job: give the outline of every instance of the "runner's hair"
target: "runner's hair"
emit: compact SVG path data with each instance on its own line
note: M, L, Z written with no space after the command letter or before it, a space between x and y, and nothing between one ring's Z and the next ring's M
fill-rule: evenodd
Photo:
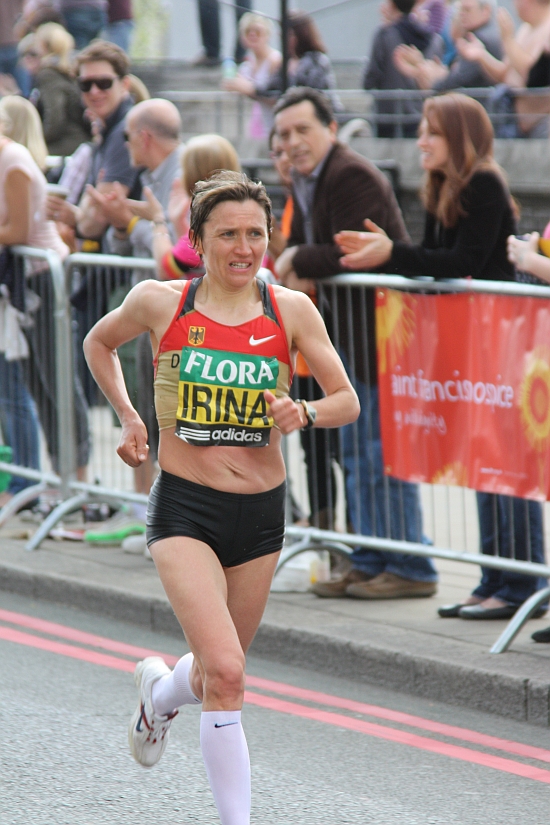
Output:
M208 220L214 208L220 203L230 201L243 203L249 200L255 201L265 211L268 235L271 235L272 217L272 206L264 185L260 182L255 182L249 179L243 172L222 171L214 174L206 180L200 181L195 185L191 201L189 237L195 248L198 240L203 240L204 225Z

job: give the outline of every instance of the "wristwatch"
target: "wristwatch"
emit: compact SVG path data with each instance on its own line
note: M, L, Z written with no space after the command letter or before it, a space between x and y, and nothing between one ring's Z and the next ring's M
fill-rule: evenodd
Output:
M313 427L316 421L317 414L317 410L309 404L306 400L302 399L296 399L295 403L299 404L303 407L307 420L307 424L302 427L303 430L307 430Z

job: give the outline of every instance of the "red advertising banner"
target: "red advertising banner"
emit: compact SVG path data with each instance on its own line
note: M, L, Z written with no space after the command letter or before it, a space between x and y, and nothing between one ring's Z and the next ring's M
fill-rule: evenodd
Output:
M550 499L550 301L528 297L474 294L419 295L377 288L376 317L382 437L385 473L408 481L465 486L482 491L512 495L544 501Z

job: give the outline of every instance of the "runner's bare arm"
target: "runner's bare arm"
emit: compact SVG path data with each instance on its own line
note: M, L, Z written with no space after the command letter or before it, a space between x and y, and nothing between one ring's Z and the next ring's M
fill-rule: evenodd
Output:
M325 394L325 398L313 402L317 415L315 427L338 427L352 422L358 417L360 409L358 400L338 354L332 345L322 318L309 297L302 293L276 287L276 296L287 333L291 338L292 347L300 351ZM284 434L307 425L305 413L301 405L296 405L290 398L278 398L270 404L270 411L279 427Z
M120 457L131 467L136 467L146 460L148 449L146 428L130 401L116 350L121 345L145 332L158 330L163 318L174 304L173 294L159 291L160 284L154 281L146 281L133 288L121 306L101 318L88 334L84 342L84 351L88 365L98 385L116 412L122 427L121 439L117 451Z

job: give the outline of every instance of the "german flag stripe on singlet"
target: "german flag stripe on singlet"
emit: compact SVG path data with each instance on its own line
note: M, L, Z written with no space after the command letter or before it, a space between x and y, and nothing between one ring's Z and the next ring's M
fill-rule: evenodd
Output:
M263 304L263 314L242 325L232 326L221 324L201 314L194 306L196 292L202 279L197 277L184 286L177 313L160 343L158 355L155 360L155 402L160 429L174 427L175 434L188 443L200 446L267 446L274 420L268 416L263 391L268 389L278 396L288 394L292 375L291 360L285 332L272 287L260 279L256 281Z

